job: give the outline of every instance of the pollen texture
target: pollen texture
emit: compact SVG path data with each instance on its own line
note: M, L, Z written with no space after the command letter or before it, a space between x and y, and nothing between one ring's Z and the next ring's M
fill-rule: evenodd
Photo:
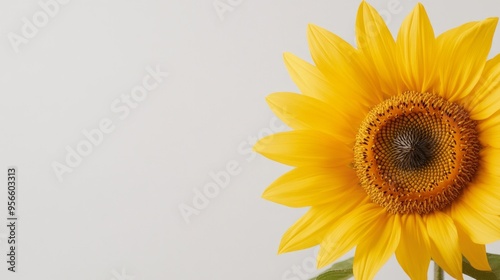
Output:
M413 213L424 214L445 208L460 195L462 190L472 181L478 169L480 147L475 121L471 120L467 111L459 105L448 101L437 95L429 93L406 92L384 101L372 109L362 123L358 132L354 149L355 157L354 165L361 184L373 202L385 207L388 212L404 214Z

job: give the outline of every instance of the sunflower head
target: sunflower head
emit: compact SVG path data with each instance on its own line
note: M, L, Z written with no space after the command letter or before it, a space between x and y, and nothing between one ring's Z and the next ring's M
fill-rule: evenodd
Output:
M359 7L356 23L356 48L326 29L309 25L308 38L314 65L290 54L285 54L285 63L301 94L283 92L271 94L267 99L271 108L292 130L261 139L253 148L270 159L295 167L268 187L264 193L264 198L292 207L310 207L309 211L286 232L280 245L280 253L321 245L317 265L321 267L334 261L355 247L354 272L356 279L371 279L393 253L406 273L413 279L425 279L431 258L455 278L462 279L462 255L477 269L489 271L484 245L500 239L500 115L500 55L488 60L497 17L468 23L452 29L436 37L424 7L420 4L406 17L396 37L392 36L380 15L364 0Z

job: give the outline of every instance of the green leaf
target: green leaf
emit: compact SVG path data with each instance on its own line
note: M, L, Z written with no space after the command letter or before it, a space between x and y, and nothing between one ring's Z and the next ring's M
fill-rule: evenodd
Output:
M338 263L336 263L330 268L318 276L314 278L310 279L313 280L345 280L349 279L354 276L353 275L353 268L352 270L353 262L353 257Z
M487 253L488 261L493 271L481 271L476 269L472 267L468 261L463 257L463 273L475 279L480 280L500 280L500 255L493 254Z

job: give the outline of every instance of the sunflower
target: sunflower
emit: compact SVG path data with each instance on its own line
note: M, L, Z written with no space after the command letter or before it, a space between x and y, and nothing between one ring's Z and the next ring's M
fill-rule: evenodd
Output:
M262 195L265 199L291 207L311 207L284 235L279 248L280 253L298 250L319 245L318 268L328 265L355 247L353 270L356 279L372 279L393 253L404 271L413 279L426 279L431 258L452 277L462 279L462 255L478 270L490 270L484 245L500 239L500 58L487 59L498 18L492 18L464 24L436 37L424 7L420 4L406 17L395 40L376 10L363 0L358 10L356 24L356 48L337 36L315 25L308 25L308 40L314 65L288 53L283 55L288 71L302 94L282 92L270 94L266 100L271 108L292 130L263 138L253 147L257 152L275 161L295 167L270 185Z

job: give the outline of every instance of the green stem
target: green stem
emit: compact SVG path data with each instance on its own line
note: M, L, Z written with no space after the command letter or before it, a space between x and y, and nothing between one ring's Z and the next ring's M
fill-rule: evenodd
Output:
M442 268L435 262L434 263L434 280L444 280L444 272Z

